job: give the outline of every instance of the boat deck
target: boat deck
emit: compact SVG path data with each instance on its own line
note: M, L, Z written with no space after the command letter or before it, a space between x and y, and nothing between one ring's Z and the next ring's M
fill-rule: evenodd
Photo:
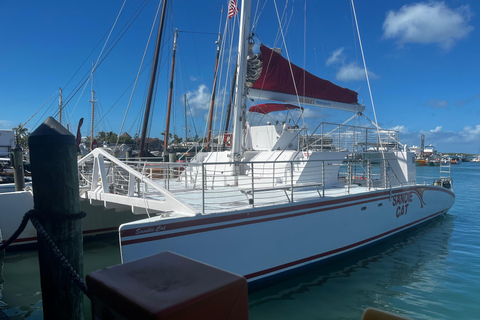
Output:
M337 186L323 189L320 184L316 184L295 186L293 189L288 185L279 187L263 188L248 189L234 186L222 187L217 187L203 191L202 189L175 189L175 184L170 184L170 192L180 201L189 205L204 214L209 214L228 211L235 211L240 210L299 202L303 202L313 200L335 198L351 194L360 194L374 191L364 186L355 185L345 186ZM160 187L163 182L159 182ZM379 190L382 188L375 188Z

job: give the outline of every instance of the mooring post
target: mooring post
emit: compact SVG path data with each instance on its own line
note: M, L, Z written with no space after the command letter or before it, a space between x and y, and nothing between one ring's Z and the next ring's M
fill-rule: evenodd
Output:
M21 147L17 144L15 144L15 146L12 150L11 155L12 153L13 163L14 180L15 184L15 191L21 191L25 189L24 171L23 158L23 151Z
M46 121L37 128L29 137L29 142L34 200L34 207L38 214L37 218L53 241L79 276L83 276L83 249L81 220L68 218L79 213L80 209L78 172L77 165L77 154L75 137L53 118L49 117ZM71 280L67 271L56 261L45 237L38 233L38 248L44 319L83 319L83 293Z

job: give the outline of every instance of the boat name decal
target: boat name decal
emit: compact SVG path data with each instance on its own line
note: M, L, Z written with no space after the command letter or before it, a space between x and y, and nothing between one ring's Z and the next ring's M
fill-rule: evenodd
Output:
M421 209L426 204L423 200L423 196L424 188L420 188L422 189L416 189L412 191L405 192L397 194L392 196L392 206L397 206L396 211L396 216L397 218L403 215L406 215L408 210L409 203L413 201L412 197L414 193L419 199Z
M392 198L392 204L393 206L397 206L396 211L396 217L398 218L403 215L406 215L408 210L409 203L413 201L412 200L413 193L411 190L410 192L406 192L395 195Z
M166 229L166 225L160 225L155 227L141 228L137 228L135 231L135 235L146 234L156 232L165 231Z
M405 204L412 202L412 199L413 191L408 191L410 192L406 192L395 195L392 196L392 205L395 206Z

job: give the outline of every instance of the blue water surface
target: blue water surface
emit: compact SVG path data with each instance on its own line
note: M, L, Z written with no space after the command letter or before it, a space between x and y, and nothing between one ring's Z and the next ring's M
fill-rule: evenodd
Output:
M249 307L250 319L361 319L364 309L372 307L414 319L480 319L480 183L480 163L462 163L451 168L456 196L455 204L448 214L430 221L420 227L389 239L381 243L321 266L289 276L281 281L259 289L249 295ZM0 308L12 319L43 319L42 304L37 255L34 251L18 253L0 253ZM87 243L84 249L84 274L120 263L118 238ZM417 167L418 181L439 177L439 167ZM91 319L90 303L85 299L85 319Z
M378 245L360 251L326 266L321 266L251 294L249 298L251 319L361 319L364 310L370 306L408 318L417 319L480 319L480 183L480 163L462 163L451 168L456 196L455 204L447 215L435 219L418 228L394 237ZM439 167L417 167L418 181L439 177Z

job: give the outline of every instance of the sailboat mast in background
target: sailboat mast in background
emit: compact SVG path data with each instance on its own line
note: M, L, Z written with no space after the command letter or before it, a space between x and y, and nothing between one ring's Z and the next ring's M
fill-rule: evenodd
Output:
M221 34L219 33L218 35L217 46L216 61L215 65L214 80L211 99L209 118L208 134L207 141L207 151L210 146L212 127L214 108L214 103L215 99L217 82L218 74L218 67L220 52L221 38Z
M160 22L159 25L159 30L157 36L156 45L152 70L149 89L147 99L142 130L140 144L139 157L145 156L145 139L146 137L150 111L154 88L155 86L156 73L158 65L158 61L160 50L164 21L167 0L164 0L163 3Z
M94 119L95 101L96 103L95 97L95 93L93 89L93 77L94 67L94 63L92 60L92 65L91 84L91 99L92 100L88 101L92 103L91 116L91 126L90 143L90 147L92 151L94 148L93 144L94 136Z
M173 86L175 63L177 44L178 31L176 30L175 29L172 57L171 73L169 91L168 103L167 114L166 125L164 141L164 154L167 155L168 153L168 148L169 130L171 111L172 100L173 94Z
M62 109L63 105L62 94L63 93L62 88L59 88L59 123L62 124Z

